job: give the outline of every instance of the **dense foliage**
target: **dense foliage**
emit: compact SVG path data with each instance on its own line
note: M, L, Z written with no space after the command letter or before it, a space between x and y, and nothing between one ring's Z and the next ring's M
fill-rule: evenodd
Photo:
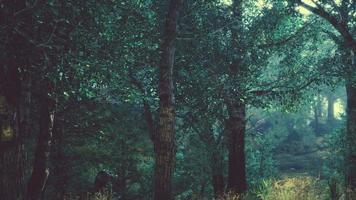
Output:
M0 0L0 198L5 200L74 199L153 199L157 200L184 199L326 199L355 199L356 183L356 3L352 0L285 0L176 0L164 1L142 0L112 0L108 1L90 0Z

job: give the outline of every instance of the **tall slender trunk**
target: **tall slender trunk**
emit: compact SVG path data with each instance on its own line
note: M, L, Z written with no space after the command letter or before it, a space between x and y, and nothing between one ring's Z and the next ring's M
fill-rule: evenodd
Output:
M171 0L169 4L169 8L166 20L163 42L161 46L161 59L159 77L159 107L158 132L157 137L154 138L155 160L155 174L154 197L155 200L172 200L172 176L175 153L174 145L175 131L175 105L174 96L173 73L175 46L175 41L177 33L177 27L179 15L179 8L183 0Z
M2 6L0 14L0 26L5 27L9 27L3 32L7 40L4 47L5 51L0 62L0 199L5 199L14 200L23 198L25 189L24 184L24 148L22 134L24 130L21 128L20 115L21 117L20 109L22 101L21 95L22 89L22 80L20 76L19 69L22 69L28 65L22 50L26 47L26 40L12 28L18 24L12 24L17 22L13 19L14 13L25 8L26 8L26 1L15 0L2 2ZM31 19L28 17L22 23L28 23Z
M22 197L24 193L24 148L23 141L20 134L19 108L17 104L12 104L6 96L0 94L0 197L4 199L17 199Z
M57 200L61 200L65 199L66 192L69 180L69 174L68 170L70 167L70 160L68 156L64 151L65 147L65 134L64 136L65 131L64 129L65 125L64 114L56 115L56 118L53 129L53 139L51 159L53 166L52 177L56 177L53 185L55 185L55 194L51 194L53 199Z
M0 162L0 199L6 199L13 200L22 198L24 193L24 170L23 165L24 151L22 141L19 130L19 112L17 106L10 105L4 96L0 95Z
M317 135L321 135L322 133L321 125L322 109L322 102L321 95L319 94L317 94L316 99L316 103L314 107L314 111L315 125L315 134Z
M348 190L346 196L346 200L355 199L356 197L356 145L355 147L356 141L356 74L354 71L356 68L356 57L355 53L351 51L351 66L352 72L349 73L353 75L348 78L346 83L347 105L347 110L346 108L347 116L346 139L346 185Z
M247 189L247 184L245 166L245 153L244 149L245 145L245 131L246 125L245 120L246 114L245 112L246 106L244 101L239 99L242 96L234 90L239 91L242 83L235 84L235 80L245 76L248 71L243 61L245 53L243 37L242 36L244 33L242 17L242 0L233 0L232 7L232 11L235 23L233 27L231 27L232 46L235 56L234 60L230 66L230 76L232 77L229 90L225 96L225 99L229 116L225 125L227 130L229 159L228 164L228 176L227 191L238 195L244 193Z
M246 115L244 102L239 100L236 100L228 105L229 109L229 118L226 123L226 128L228 136L229 163L228 164L228 181L227 190L234 193L240 194L244 193L247 189L247 185L245 164L245 154L244 150L245 144L245 132L246 124L245 119Z
M40 131L38 137L35 155L33 167L32 174L28 183L26 199L29 200L39 200L43 193L49 174L49 158L52 139L52 133L54 118L54 113L52 112L53 106L53 102L50 98L47 93L41 95L40 100Z
M349 189L356 190L356 145L355 147L356 141L356 82L351 82L353 83L348 83L346 87L347 95L347 123L346 140L347 146L346 153L347 151L346 158L346 183Z
M118 179L116 185L117 183L117 190L120 196L120 199L127 199L127 180L125 176L121 176L119 175Z
M21 132L20 117L21 88L21 83L15 58L10 58L5 64L8 69L1 69L0 82L0 197L6 199L15 199L22 198L24 191L24 149L23 140Z
M222 196L223 195L225 186L223 174L223 162L222 153L218 150L216 150L212 152L212 156L211 160L212 166L212 182L214 193L215 198L218 198Z

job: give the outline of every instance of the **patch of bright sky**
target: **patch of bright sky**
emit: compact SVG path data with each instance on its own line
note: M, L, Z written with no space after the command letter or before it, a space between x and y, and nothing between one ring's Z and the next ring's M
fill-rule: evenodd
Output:
M334 117L338 119L341 119L345 114L345 110L344 105L341 99L337 99L333 106L334 106Z
M334 111L334 118L341 120L345 115L346 110L345 109L344 103L341 98L337 98L333 105ZM323 98L322 101L323 112L322 115L325 116L326 116L328 107L328 103L327 98Z
M304 8L305 7L299 6L296 9L297 11L306 16L310 15L311 13L311 12ZM313 2L313 0L301 0L305 3L314 7L316 6ZM336 5L340 5L342 1L343 0L332 0L334 1Z
M266 0L257 0L256 2L256 6L260 9L265 8L263 7L271 8L272 5L266 4ZM303 7L299 6L296 9L297 11L306 16L310 15L312 13ZM228 6L232 4L232 0L220 0L220 3L224 5L228 5ZM315 3L314 5L313 0L301 0L305 3L312 6L315 6ZM342 1L343 0L334 0L334 2L338 5L340 5Z
M266 3L266 0L257 0L255 3L256 6L260 9L264 8L265 7L271 7L272 5ZM220 0L220 3L224 5L232 5L232 0Z
M302 14L306 16L310 15L311 13L311 12L302 6L298 6L297 8L296 6L296 10ZM312 0L302 0L303 2L314 7L315 5Z
M255 4L256 4L256 5L261 11L264 7L265 8L271 9L272 8L272 4L266 2L266 0L257 0Z
M226 5L232 5L232 0L220 0L220 3Z

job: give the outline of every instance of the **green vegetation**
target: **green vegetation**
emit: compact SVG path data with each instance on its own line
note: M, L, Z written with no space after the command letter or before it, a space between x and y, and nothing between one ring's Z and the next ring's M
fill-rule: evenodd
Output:
M356 182L356 3L352 0L107 0L0 0L0 199L9 200L105 200L150 200L199 200L208 199L261 200L355 200Z

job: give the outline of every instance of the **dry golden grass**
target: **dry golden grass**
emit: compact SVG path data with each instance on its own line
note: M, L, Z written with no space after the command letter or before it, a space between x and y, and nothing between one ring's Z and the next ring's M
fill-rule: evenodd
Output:
M96 193L95 194L89 193L84 193L80 195L68 195L66 199L63 200L113 200L113 197L111 192L108 192L104 191L106 192Z
M307 200L322 200L327 199L329 192L327 187L321 185L320 180L316 178L307 176L305 177L299 177L289 178L287 177L281 180L271 180L263 181L262 185L259 189L255 191L258 197L263 200L302 200L300 199Z

